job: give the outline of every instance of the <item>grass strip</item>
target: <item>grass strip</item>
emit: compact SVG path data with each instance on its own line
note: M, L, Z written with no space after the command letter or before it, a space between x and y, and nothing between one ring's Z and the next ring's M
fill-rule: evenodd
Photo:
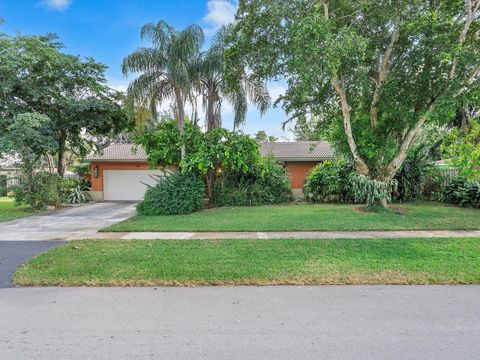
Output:
M51 285L66 286L152 286L156 285L179 286L222 285L263 285L354 284L480 284L480 238L473 238L403 239L336 239L214 240L97 240L75 241L52 249L30 260L18 269L14 277L15 284L41 286Z

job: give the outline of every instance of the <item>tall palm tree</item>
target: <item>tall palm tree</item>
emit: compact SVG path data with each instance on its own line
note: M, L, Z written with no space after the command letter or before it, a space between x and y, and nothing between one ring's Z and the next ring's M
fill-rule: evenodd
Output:
M198 64L198 87L203 99L203 104L206 114L205 119L207 131L222 126L221 112L222 101L225 99L234 107L235 114L234 123L234 128L244 123L248 106L248 101L254 103L262 114L265 112L270 105L271 100L268 92L265 83L253 80L245 75L235 87L227 86L224 76L225 65L224 56L225 48L226 44L225 39L231 29L231 26L223 26L216 34L209 50L202 54L201 60Z
M175 102L176 114L179 130L182 137L184 136L185 112L185 104L191 97L192 89L197 82L196 78L201 46L203 45L204 37L202 29L197 25L192 25L181 31L177 31L163 20L156 24L150 23L145 24L141 30L141 40L149 40L153 46L138 49L124 59L122 63L122 71L124 75L132 72L141 74L131 82L128 88L128 92L139 103L148 103L154 115L158 105L167 100ZM181 146L181 158L185 158L185 145Z

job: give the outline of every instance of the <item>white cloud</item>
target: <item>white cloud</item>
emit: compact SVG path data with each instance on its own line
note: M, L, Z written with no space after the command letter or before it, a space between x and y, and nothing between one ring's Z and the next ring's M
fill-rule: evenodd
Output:
M212 35L223 25L229 24L234 21L234 18L238 5L236 1L224 0L209 0L207 3L207 15L201 20L208 25L204 29L206 35Z
M46 7L51 9L53 10L57 10L61 11L66 9L70 6L71 2L71 0L44 0L42 4Z
M285 93L287 89L285 86L268 84L268 90L272 100L272 102L276 101L281 95L285 95Z
M129 83L130 82L126 79L121 79L112 77L108 77L107 80L107 86L115 90L126 93Z

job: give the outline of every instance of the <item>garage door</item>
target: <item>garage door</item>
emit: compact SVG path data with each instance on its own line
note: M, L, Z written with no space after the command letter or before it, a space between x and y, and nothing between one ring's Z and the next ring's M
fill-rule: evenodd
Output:
M125 200L141 200L143 197L147 188L145 184L154 185L156 182L155 178L152 178L152 175L161 175L164 173L159 170L104 170L103 178L104 180L104 200L112 200L116 201Z

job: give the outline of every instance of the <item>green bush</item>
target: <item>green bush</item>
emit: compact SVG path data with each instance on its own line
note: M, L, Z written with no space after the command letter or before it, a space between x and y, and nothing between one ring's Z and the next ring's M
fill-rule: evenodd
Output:
M416 156L412 156L405 162L392 183L388 185L384 186L378 181L355 177L352 175L358 175L351 164L342 160L327 160L315 166L306 178L304 189L304 196L314 202L325 203L336 203L340 202L355 203L361 203L366 202L368 197L368 191L372 191L370 198L371 201L383 186L382 193L391 187L392 193L388 194L387 198L396 201L408 201L422 196L422 191L427 175L431 168L429 164Z
M452 176L448 170L441 169L433 167L426 173L422 189L422 196L427 199L434 201L446 201L443 193L444 188L451 180Z
M92 200L91 195L90 197L89 191L92 190L88 187L84 185L78 185L74 187L69 189L69 192L65 194L64 200L66 203L73 204L79 204L86 203Z
M394 179L390 181L382 181L374 179L371 179L363 175L356 173L351 173L349 177L349 181L352 185L352 192L356 203L362 203L366 202L368 206L375 206L380 204L384 201L390 202L392 198L392 194L397 190L398 182Z
M253 173L248 175L234 174L229 174L225 175L215 183L212 199L213 204L219 206L251 206L269 204L277 204L286 202L291 199L291 194L290 181L288 177L285 173L285 169L274 160L270 158L264 158L257 166Z
M91 186L90 179L90 175L91 170L90 165L89 163L79 163L81 164L72 165L71 168L72 171L79 176L81 184L81 186L85 186L89 187Z
M340 160L335 161L327 160L315 166L307 176L305 182L303 191L306 198L314 202L325 203L348 202L353 202L354 200L351 183L349 181L349 175L355 171L350 164Z
M201 179L193 174L179 173L175 172L164 176L158 176L158 181L156 185L148 188L143 201L136 206L140 215L163 215L186 214L200 210L202 207L205 190L204 182Z
M409 154L409 155L398 172L395 177L397 184L396 190L392 193L392 199L395 201L408 201L420 198L423 194L423 190L428 177L431 173L432 167L427 147L420 146Z
M63 178L62 181L61 191L62 195L65 194L65 195L68 194L74 189L78 186L80 186L82 185L81 180L80 180L73 178Z
M463 177L452 177L447 181L442 190L442 197L444 201L454 204L466 207L473 207L480 208L480 181L467 180Z
M19 184L11 188L14 194L15 203L18 205L23 204L29 205L33 210L45 210L49 206L53 206L57 207L61 205L62 201L61 192L63 184L62 183L62 179L59 175L46 172L37 172L28 177L24 176L19 177Z

